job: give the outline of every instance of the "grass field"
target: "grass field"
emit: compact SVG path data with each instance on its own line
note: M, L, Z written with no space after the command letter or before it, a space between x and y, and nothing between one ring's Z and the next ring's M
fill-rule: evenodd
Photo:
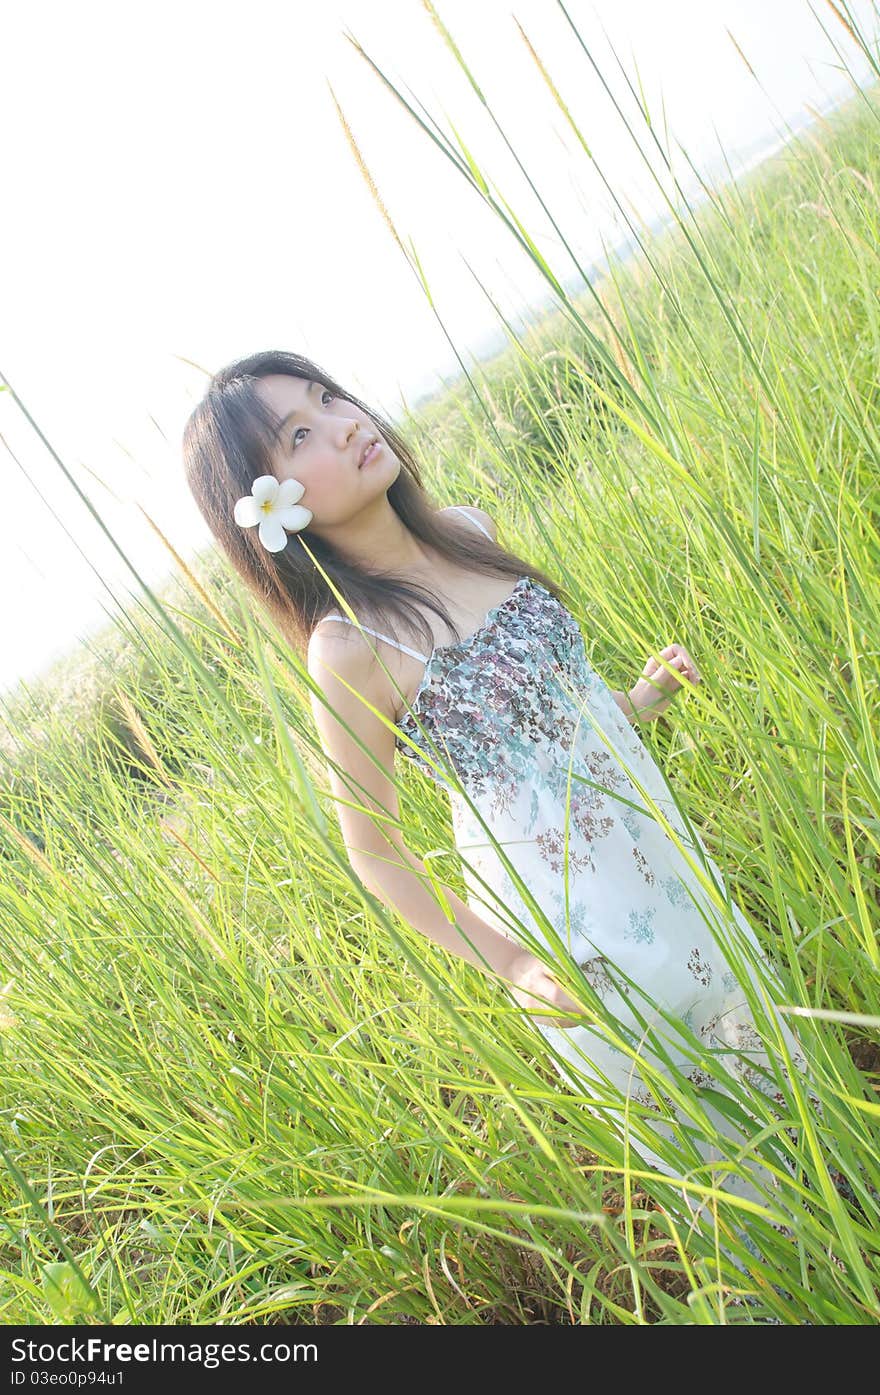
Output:
M880 1315L880 947L880 753L877 745L880 630L878 91L872 88L710 201L605 279L405 422L438 504L475 503L498 518L500 540L560 578L593 664L612 687L630 686L651 650L675 637L692 653L704 680L642 733L782 974L823 1103L824 1119L809 1118L797 1081L787 1097L787 1130L767 1124L762 1156L784 1147L800 1171L762 1216L717 1193L718 1235L681 1233L662 1207L676 1182L631 1174L624 1152L559 1082L533 1026L491 980L434 946L368 896L348 869L312 727L307 674L212 554L190 561L154 606L147 598L90 648L5 703L0 798L0 1137L3 1155L0 1322L229 1323L875 1323ZM460 893L446 805L410 769L398 777L408 844ZM764 1256L739 1273L714 1243L748 1224ZM650 1126L649 1111L633 1111L634 1138ZM832 1186L830 1168L850 1178L849 1197Z

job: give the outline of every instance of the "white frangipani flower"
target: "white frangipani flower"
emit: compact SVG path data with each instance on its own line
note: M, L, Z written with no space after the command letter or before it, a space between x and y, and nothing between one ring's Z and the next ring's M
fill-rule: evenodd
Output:
M305 491L305 486L295 479L289 478L280 483L274 475L266 474L254 480L251 495L241 497L235 504L234 515L236 523L245 528L259 525L258 535L261 543L270 552L279 552L286 546L287 531L298 531L306 526L313 517L311 510L297 503Z

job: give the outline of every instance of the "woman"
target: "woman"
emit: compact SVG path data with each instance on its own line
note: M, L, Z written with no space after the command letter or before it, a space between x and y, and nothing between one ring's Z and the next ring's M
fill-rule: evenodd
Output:
M610 690L587 661L580 629L550 576L498 544L494 522L482 509L436 509L422 488L418 467L395 429L304 357L275 350L237 361L216 374L185 428L184 453L188 483L208 523L233 565L306 658L316 685L313 708L349 859L364 885L431 940L506 982L515 1000L533 1013L557 1070L578 1092L595 1083L587 1107L619 1121L619 1110L601 1102L606 1081L649 1110L664 1112L638 1065L649 1062L663 1074L671 1061L705 1097L705 1116L747 1154L726 1189L763 1201L776 1181L748 1156L748 1139L710 1092L724 1092L725 1070L780 1104L785 1064L766 1050L741 983L748 978L760 1005L760 945L697 835L690 834L660 771L631 725L663 711L682 681L700 682L695 664L675 643L649 663L628 696ZM454 921L439 906L424 865L403 843L393 772L397 749L451 795L453 825L469 895L466 903L443 887ZM711 1185L710 1164L724 1154L699 1140L684 1147L696 1181ZM774 1010L769 1027L798 1073L806 1066L799 1042ZM564 969L578 1000L568 993L534 950L540 949ZM676 1170L644 1147L643 1157L669 1174ZM681 1144L659 1117L655 1129Z

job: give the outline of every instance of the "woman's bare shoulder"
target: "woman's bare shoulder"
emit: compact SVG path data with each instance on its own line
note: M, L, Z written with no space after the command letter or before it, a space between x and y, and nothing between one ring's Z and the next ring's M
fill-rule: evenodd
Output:
M309 673L325 693L331 692L339 696L351 687L369 698L377 708L396 720L400 702L398 691L402 656L395 648L377 644L375 636L361 634L355 626L329 622L315 627L309 639L307 665ZM382 663L377 662L377 648L382 651Z
M478 520L489 530L493 539L497 541L497 530L495 522L489 514L482 509L472 505L468 504L460 506L451 506L440 511L447 512L453 511L458 512L459 507Z

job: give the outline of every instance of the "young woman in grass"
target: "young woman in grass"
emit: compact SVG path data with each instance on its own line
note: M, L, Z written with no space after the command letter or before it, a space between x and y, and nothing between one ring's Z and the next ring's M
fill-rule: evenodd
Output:
M651 658L628 695L610 690L587 661L582 635L551 577L498 543L494 518L475 507L437 508L422 488L417 465L398 432L309 361L295 354L266 351L217 372L185 428L184 451L188 484L221 547L306 659L316 686L313 708L348 856L362 883L426 937L507 983L514 1000L533 1013L557 1071L581 1092L585 1076L601 1103L606 1078L639 1105L661 1112L638 1065L674 1063L694 1092L724 1090L722 1066L764 1096L765 1107L782 1102L783 1058L765 1050L741 982L758 983L750 958L769 964L738 906L724 920L678 843L727 900L722 878L698 837L689 832L662 775L632 725L661 713L681 686L701 681L695 663L679 643ZM402 841L393 771L397 750L450 793L454 831L468 890L467 903L443 887L454 924L438 903L425 866ZM800 1044L775 1011L771 1026L797 1073L806 1066ZM708 1102L705 1115L748 1151L748 1137ZM525 942L531 939L558 967L577 1000ZM762 1199L736 1172L723 1183L730 1190ZM642 1157L667 1172L674 1171L643 1146ZM344 616L328 577L354 615ZM723 1156L697 1144L700 1157ZM659 1117L655 1127L679 1142Z

